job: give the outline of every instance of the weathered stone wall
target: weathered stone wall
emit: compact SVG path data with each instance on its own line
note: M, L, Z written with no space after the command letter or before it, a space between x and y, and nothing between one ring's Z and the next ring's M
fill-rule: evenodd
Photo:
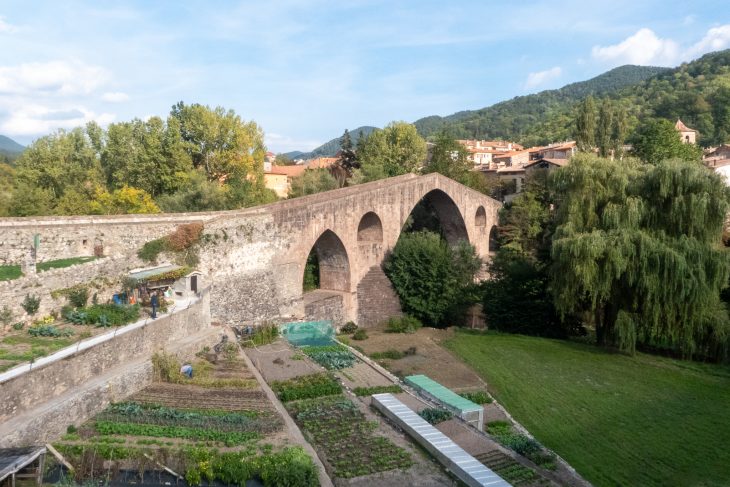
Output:
M392 317L401 316L402 312L399 299L390 281L380 266L373 266L363 278L360 282L357 289L358 301L358 317L357 324L362 327L369 327L378 325Z
M0 423L28 412L36 407L88 382L101 375L132 361L151 357L154 352L210 326L210 309L209 294L206 289L202 298L188 308L150 322L144 326L93 347L8 380L0 384Z
M153 381L153 369L151 361L142 359L126 364L121 368L95 378L79 387L53 400L44 407L37 408L23 415L17 416L7 423L0 425L0 447L14 447L53 441L65 433L69 425L79 425L101 412L112 403L121 401L142 389ZM207 329L192 335L181 341L169 344L166 351L177 356L182 360L188 360L203 347L212 346L220 340L216 329Z
M89 286L89 299L96 293L100 302L105 302L109 300L114 290L118 291L120 278L127 274L129 270L145 265L137 257L135 253L122 258L115 258L107 257L61 269L53 269L32 275L24 276L14 280L0 282L0 307L7 305L13 313L15 322L30 318L20 306L26 295L33 295L41 298L40 307L34 317L40 317L67 304L66 297L57 293L60 290L83 284Z
M95 247L100 246L103 251L103 255L116 257L129 255L131 250L137 251L145 242L168 234L180 224L196 221L206 221L216 216L218 213L208 213L184 214L57 217L0 218L0 265L24 263L29 255L35 234L40 235L40 244L36 256L36 261L41 262L65 258L95 255Z
M304 319L310 321L331 321L334 327L341 327L346 322L344 310L343 297L342 293L323 291L315 291L308 296L304 306L305 312Z

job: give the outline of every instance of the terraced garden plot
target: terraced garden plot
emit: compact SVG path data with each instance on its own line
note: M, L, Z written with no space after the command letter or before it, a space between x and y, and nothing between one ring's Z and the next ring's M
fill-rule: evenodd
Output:
M264 485L284 485L307 487L317 484L317 471L311 459L301 447L292 447L283 420L241 360L210 357L211 362L196 362L194 379L180 378L179 371L172 378L169 374L180 369L174 358L169 355L155 362L157 375L169 377L174 383L158 382L125 401L111 405L87 423L71 430L56 446L77 469L77 481L115 479L123 471L159 470L158 462L184 474L188 485L197 485L215 480L242 485L251 478L263 479ZM250 377L254 384L237 387L216 387L211 384L229 382L240 383ZM193 385L196 379L203 380L207 385Z
M212 409L228 411L250 410L267 411L275 410L262 390L249 389L225 388L212 389L181 384L156 383L149 386L133 396L131 400L141 403L183 408L200 409Z
M544 478L531 468L524 466L505 454L495 450L475 456L476 459L496 473L515 487L553 487L557 485L548 479Z
M286 405L292 416L311 440L331 470L332 476L340 478L351 478L398 469L407 469L414 463L410 453L393 443L387 438L373 434L379 425L379 421L368 421L365 416L353 402L343 396L311 399L291 402Z

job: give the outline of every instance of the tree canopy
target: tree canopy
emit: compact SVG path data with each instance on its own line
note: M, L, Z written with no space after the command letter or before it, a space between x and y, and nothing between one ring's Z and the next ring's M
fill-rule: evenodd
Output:
M639 126L633 138L633 153L643 161L650 163L676 158L687 160L701 160L702 152L695 144L683 143L673 123L666 120L652 119L645 122Z
M361 164L361 171L362 177L366 182L418 171L425 161L427 152L426 142L418 133L414 125L403 122L392 122L383 129L374 131L362 142L358 144L357 156Z
M82 214L161 211L195 211L234 208L271 201L276 198L263 185L263 159L265 152L262 132L254 122L245 122L234 112L220 107L212 108L197 104L187 105L181 102L174 106L166 119L154 117L110 124L106 130L94 123L68 131L62 130L36 140L19 157L14 171L6 171L1 174L0 216L25 216L39 214Z
M728 189L718 177L696 162L676 160L662 161L655 164L641 164L634 160L613 161L580 154L572 160L570 165L555 172L551 182L557 198L556 230L552 242L552 286L556 307L563 314L587 313L593 318L599 343L616 344L626 350L633 350L638 342L650 345L677 347L686 355L715 353L714 347L725 344L730 328L726 311L719 301L719 293L727 284L730 273L730 254L719 242L730 199Z

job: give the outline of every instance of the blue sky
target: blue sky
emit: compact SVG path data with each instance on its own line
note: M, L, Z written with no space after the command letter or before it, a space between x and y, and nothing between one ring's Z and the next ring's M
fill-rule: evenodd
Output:
M65 1L1 0L0 5L0 133L26 143L57 128L69 128L93 119L103 123L168 114L170 106L180 100L232 108L246 120L255 120L264 130L269 148L275 152L310 149L359 125L382 126L393 120L413 121L423 116L480 108L508 98L586 79L624 63L673 66L709 51L730 47L730 12L725 1L545 1L541 2L344 0L340 1Z

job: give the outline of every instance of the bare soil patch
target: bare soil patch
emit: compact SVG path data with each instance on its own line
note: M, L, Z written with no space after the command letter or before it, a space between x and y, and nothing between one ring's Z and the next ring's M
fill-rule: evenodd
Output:
M293 348L286 340L280 339L271 344L252 348L245 349L245 352L268 383L275 381L288 380L297 377L321 372L325 369L312 361L302 353Z
M424 374L457 392L476 389L485 388L486 385L479 376L460 360L447 350L440 346L440 342L453 336L454 331L429 328L423 328L412 334L386 333L381 330L368 330L369 338L355 343L369 355L375 352L385 352L389 350L403 351L411 347L416 347L416 353L396 360L388 359L382 359L378 360L383 366L399 377L417 374Z

